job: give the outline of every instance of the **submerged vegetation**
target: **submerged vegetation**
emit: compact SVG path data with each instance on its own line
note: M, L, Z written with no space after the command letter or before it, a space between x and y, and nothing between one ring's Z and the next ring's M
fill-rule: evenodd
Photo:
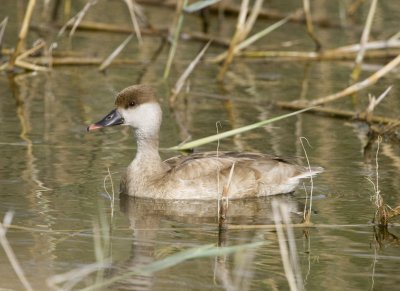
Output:
M168 52L162 74L156 77L170 88L168 103L171 112L179 123L179 106L185 103L187 97L197 96L230 102L235 101L245 104L258 104L293 111L276 117L171 147L167 150L185 151L258 128L279 120L305 112L324 116L362 122L368 128L362 154L367 158L376 146L374 179L370 178L374 191L373 199L375 207L372 221L361 225L339 225L312 221L312 210L314 183L311 177L309 187L304 185L306 200L301 222L292 223L287 205L279 200L272 200L270 210L274 218L272 224L234 224L229 221L230 205L229 198L225 194L230 185L221 185L222 195L218 200L217 224L209 226L218 236L216 244L197 247L182 247L177 251L151 263L136 266L125 273L114 275L112 271L111 239L115 216L115 185L109 167L104 180L104 188L109 200L110 218L101 213L89 232L93 237L93 245L96 261L65 273L51 276L46 285L54 290L72 290L78 286L84 290L97 290L136 275L143 276L167 269L189 260L215 256L214 273L220 285L229 290L248 290L243 278L232 280L226 266L226 256L230 254L240 257L233 266L238 273L254 256L255 251L270 243L270 238L264 238L260 233L267 230L276 232L275 239L279 246L283 271L291 290L305 290L307 277L302 274L293 229L301 228L308 243L312 228L330 228L351 227L374 228L374 237L379 244L388 237L388 226L400 213L400 206L394 207L387 205L379 187L379 169L378 156L382 137L389 142L400 143L400 119L396 116L379 115L374 113L375 108L391 93L392 85L377 98L370 96L368 107L360 111L360 101L375 84L391 73L397 73L400 62L400 32L394 33L383 39L375 39L371 37L378 1L350 1L344 11L345 17L350 19L361 9L369 10L361 28L350 22L345 24L314 16L313 1L303 0L301 7L291 12L274 11L262 0L203 0L195 1L121 0L121 5L125 5L129 15L129 21L127 25L85 20L94 8L101 9L104 0L79 1L80 6L70 0L58 1L44 1L40 4L34 0L28 0L16 43L12 45L3 43L7 32L8 18L0 19L0 70L13 77L26 72L50 72L60 66L96 66L99 72L105 73L114 66L121 65L131 66L145 63L146 67L136 82L146 82L146 70L155 63L164 50ZM266 101L238 98L227 89L230 70L237 60L244 61L272 61L278 65L288 62L351 61L352 71L347 84L340 84L341 90L322 96L305 96L289 101ZM109 33L115 35L124 35L122 42L108 55L94 56L97 52L90 53L67 49L63 42L70 41L79 33L84 31L90 33ZM288 50L283 44L270 42L270 34L276 33L290 22L300 23L314 49L310 50ZM0 225L0 242L13 269L26 290L33 290L22 269L6 236L8 229L23 229L11 224L12 215L9 211ZM215 81L222 89L218 94L191 92L191 77L201 63L212 67ZM337 29L357 31L360 37L359 43L351 43L344 46L330 48L325 44L318 31L323 26L327 32ZM176 76L172 72L175 64L180 61L179 47L184 42L200 42L204 44L185 69ZM138 51L149 49L143 45L148 37L156 37L161 41L149 60L142 60L127 50L128 45L137 42ZM226 246L227 233L232 230L257 230L253 242ZM175 14L169 26L152 23L146 16L146 11L155 7ZM211 29L211 17L221 27L226 18L234 19L235 27L224 34ZM363 65L366 59L385 63L372 73L363 73ZM32 148L33 142L26 138L26 126L21 118L22 137ZM303 143L303 136L300 141L310 169L309 157ZM261 19L271 21L269 25L260 29ZM270 46L257 44L267 38ZM35 32L48 37L35 39ZM294 39L284 42L290 47ZM135 228L140 231L149 231L144 228ZM234 163L230 171L234 175ZM183 136L187 137L186 131L182 130ZM353 102L344 102L347 97ZM39 180L38 185L44 187Z

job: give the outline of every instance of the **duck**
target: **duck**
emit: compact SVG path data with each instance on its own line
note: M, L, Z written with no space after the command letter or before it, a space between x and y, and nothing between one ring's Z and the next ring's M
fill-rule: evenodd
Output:
M305 167L292 160L273 155L251 152L218 151L200 152L172 157L163 161L159 153L159 133L162 120L162 110L154 90L150 85L138 84L127 87L118 93L115 100L115 107L99 121L88 126L86 130L90 132L102 128L120 125L132 127L136 138L137 147L135 157L121 177L120 192L135 197L158 199L189 200L216 200L222 195L229 199L238 199L260 197L294 192L301 179L311 177L323 171L321 167Z

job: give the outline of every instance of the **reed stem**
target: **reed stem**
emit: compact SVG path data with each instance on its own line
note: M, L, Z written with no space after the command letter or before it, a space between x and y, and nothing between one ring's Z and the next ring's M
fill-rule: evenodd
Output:
M366 79L357 83L356 83L341 91L315 100L311 102L311 105L319 105L328 103L350 95L361 90L366 88L377 82L378 80L391 71L400 64L400 53L396 58L391 61L382 68Z
M377 3L378 0L372 0L367 19L362 35L360 43L360 49L356 57L354 69L353 70L351 76L352 81L355 82L358 80L361 72L361 67L366 49L365 47L368 40L372 24L376 9Z
M314 42L316 47L316 51L319 51L321 48L321 44L314 32L313 24L312 19L311 13L310 4L309 0L303 0L303 7L305 14L306 18L306 22L307 32L308 34Z
M186 6L188 2L188 0L180 0L178 5L176 14L178 19L177 22L176 26L174 30L172 44L169 53L166 66L164 71L163 78L166 79L168 78L172 64L176 51L180 34L184 18L183 10Z
M14 252L11 247L9 242L6 237L6 234L8 225L10 225L12 220L13 214L12 212L7 212L4 217L3 223L0 223L0 243L4 250L14 270L24 287L27 291L33 291L33 289L31 285L27 279L24 273L22 268L17 259Z
M28 5L26 9L24 18L18 37L18 41L15 50L8 63L8 70L12 70L14 68L16 59L26 47L26 40L29 29L29 27L36 2L36 0L29 0Z

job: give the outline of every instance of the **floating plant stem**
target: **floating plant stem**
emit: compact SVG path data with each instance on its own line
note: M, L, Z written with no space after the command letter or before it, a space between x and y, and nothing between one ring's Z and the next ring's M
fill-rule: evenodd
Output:
M314 107L310 107L300 110L279 116L266 120L242 127L234 129L221 133L210 136L203 138L181 145L175 146L170 148L170 150L187 150L225 138L245 132L251 130L255 129L285 118L293 116L312 109Z

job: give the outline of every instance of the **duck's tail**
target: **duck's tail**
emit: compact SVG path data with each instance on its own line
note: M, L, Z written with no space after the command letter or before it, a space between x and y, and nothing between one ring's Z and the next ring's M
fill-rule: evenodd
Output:
M292 179L300 179L312 177L316 176L318 174L323 172L324 170L324 168L320 167L313 167L309 168L305 167L303 172L302 173L298 175L293 177Z

